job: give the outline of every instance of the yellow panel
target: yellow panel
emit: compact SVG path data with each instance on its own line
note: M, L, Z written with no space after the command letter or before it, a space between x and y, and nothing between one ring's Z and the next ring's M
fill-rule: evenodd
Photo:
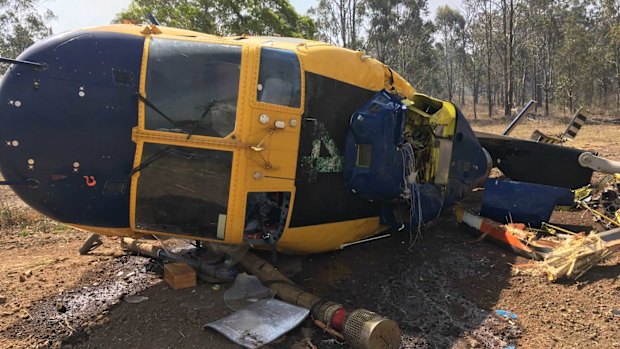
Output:
M194 135L188 140L185 135L144 129L144 104L139 102L138 125L133 131L132 138L137 145L134 166L140 165L144 142L229 151L234 152L226 226L225 243L242 243L247 192L291 191L291 202L286 224L287 228L295 202L295 181L300 131L305 100L305 71L314 73L370 90L378 91L385 88L409 98L415 93L414 88L400 76L382 63L359 52L313 41L289 42L249 37L239 40L165 27L145 29L149 26L125 25L113 25L89 29L95 31L108 31L146 37L141 69L140 92L146 96L145 85L150 37L155 37L236 45L243 45L235 130L229 136L222 138ZM264 103L256 101L256 91L261 47L267 44L275 48L287 49L296 53L300 61L302 89L301 103L298 109ZM282 251L302 253L312 253L338 249L341 244L356 241L373 235L383 229L377 217L349 221L286 229L277 246ZM117 230L129 234L135 230L135 212L138 172L132 177L130 199L130 220L131 230ZM284 121L285 129L275 129L274 121ZM269 123L261 123L258 118L263 114L269 115ZM104 228L84 227L90 231L108 231ZM156 232L140 231L145 233L175 236L179 235ZM318 204L302 202L298 205ZM260 149L251 149L259 145Z
M130 227L122 228L98 227L73 224L66 224L66 225L76 229L92 233L109 236L130 236L134 234Z
M135 217L137 194L137 185L140 175L139 171L132 175L130 189L130 203L129 210L130 216L129 221L131 229L135 231L136 228L135 223ZM135 168L140 165L144 142L137 142L133 168Z
M316 253L334 250L338 250L342 244L357 241L374 235L388 228L381 225L378 216L372 218L368 218L342 222L324 224L312 226L290 228L286 229L283 235L277 243L277 248L283 252L296 253Z
M338 80L370 90L377 91L383 89L391 90L392 86L398 92L406 97L410 97L415 93L415 89L398 74L382 63L372 58L365 56L362 52L341 48L326 44L309 44L298 47L298 53L307 71L332 78ZM394 82L390 85L391 79Z
M300 43L283 41L275 41L262 37L243 37L243 40L237 40L242 37L222 37L181 29L157 26L156 31L152 31L153 26L143 25L125 25L121 24L82 29L92 31L105 31L140 36L174 37L175 39L216 42L237 45L244 43L256 47L267 44L273 47L292 50L297 53L305 70L371 90L377 91L385 88L389 90L393 87L398 92L406 97L411 97L415 91L412 86L399 75L380 62L366 55L360 51L355 51L334 46L330 44L309 40ZM389 80L393 80L391 85Z

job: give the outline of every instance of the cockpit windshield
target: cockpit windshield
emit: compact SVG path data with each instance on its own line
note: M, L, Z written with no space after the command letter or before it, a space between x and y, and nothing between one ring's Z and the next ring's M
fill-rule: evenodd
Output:
M217 137L225 137L234 130L235 125L241 62L241 50L240 46L155 38L150 41L146 80L146 99L149 103L145 109L145 129L180 133Z

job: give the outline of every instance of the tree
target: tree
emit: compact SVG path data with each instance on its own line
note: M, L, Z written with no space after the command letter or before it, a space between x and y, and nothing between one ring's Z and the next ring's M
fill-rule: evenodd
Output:
M513 73L514 63L514 48L515 50L514 31L515 14L514 7L514 0L502 0L501 6L502 16L503 40L502 40L504 75L503 83L504 91L504 117L511 117L511 111L513 106L514 88L514 77Z
M481 72L484 68L485 74L485 93L487 98L488 117L493 117L493 100L495 89L495 75L494 62L495 54L493 38L494 38L494 15L495 7L492 0L464 0L465 8L467 12L468 24L470 35L472 41L470 45L479 56L474 56L474 52L472 52L472 59L478 59L475 61ZM477 87L474 96L474 107L476 106L478 89L482 90L479 83L476 82ZM478 78L476 74L470 76Z
M441 78L437 73L437 53L432 36L435 31L433 23L422 17L428 17L427 0L367 0L366 7L369 28L365 48L375 57L393 68L412 84L415 88L430 94L438 94L442 92Z
M445 84L447 91L447 99L451 101L454 99L454 92L457 81L457 64L462 68L464 47L463 41L465 26L465 20L459 11L458 11L446 5L438 8L436 16L436 26L441 36L441 44L444 67L443 68L445 76Z
M471 91L472 95L474 119L477 119L477 105L479 102L479 98L481 91L481 82L483 69L484 53L484 38L485 34L484 27L484 21L477 21L478 14L478 9L473 2L474 0L466 0L465 5L466 12L465 17L465 49L467 60L465 67L465 74L464 79L468 82L468 86Z
M5 57L14 58L36 41L45 37L51 34L51 30L47 26L45 22L54 18L53 13L48 10L42 14L37 11L38 3L36 0L0 0L0 33L0 56ZM0 74L6 67L0 66Z
M312 38L316 33L316 28L313 21L307 16L299 15L287 0L252 0L241 2L230 0L173 0L160 2L144 0L133 0L127 10L116 15L115 23L125 22L138 23L143 22L148 13L152 13L163 25L198 31L212 34L229 35L239 35L243 34L256 35L275 35Z
M578 89L592 90L592 77L590 76L588 67L592 65L594 57L591 54L592 50L589 47L596 39L591 30L592 27L585 8L586 4L576 3L569 7L562 9L562 30L563 36L562 45L558 48L559 56L563 58L559 60L557 65L558 79L558 91L568 105L569 110L572 112L575 104L584 93L579 93Z
M362 48L400 73L420 91L458 100L464 105L466 94L470 94L474 103L474 117L477 117L477 106L480 95L485 94L489 117L493 116L495 105L506 116L510 116L515 105L523 104L530 98L538 101L537 108L544 106L544 115L550 115L553 104L571 109L598 103L605 107L612 99L620 116L620 0L462 0L464 13L445 6L439 8L434 23L428 20L427 0L320 0L320 11L314 12L321 38L332 43L358 49ZM358 20L351 19L354 12Z
M602 24L599 37L603 38L601 45L604 59L612 80L616 89L615 97L616 101L616 110L620 114L620 2L613 0L602 0L601 3L602 10L600 14L601 19L600 23ZM606 92L605 80L601 79L601 84Z
M339 46L355 49L360 48L363 43L363 39L360 34L365 16L365 2L362 0L319 0L317 6L312 8L307 12L312 16L317 26L319 35L319 39Z

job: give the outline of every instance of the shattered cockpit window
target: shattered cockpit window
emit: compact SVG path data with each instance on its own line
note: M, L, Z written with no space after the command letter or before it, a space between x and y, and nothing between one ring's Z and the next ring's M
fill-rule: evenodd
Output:
M241 55L241 46L215 44L157 38L150 41L146 80L145 123L146 129L217 137L225 137L234 130L239 86Z

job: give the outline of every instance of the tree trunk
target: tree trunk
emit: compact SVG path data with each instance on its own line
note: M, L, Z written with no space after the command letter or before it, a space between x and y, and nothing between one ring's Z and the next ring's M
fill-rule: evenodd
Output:
M491 71L492 50L491 49L492 22L491 11L492 1L489 0L488 5L488 9L486 8L486 4L485 2L486 22L486 29L485 33L486 47L487 79L487 91L488 113L488 117L491 118L493 117L493 95Z

